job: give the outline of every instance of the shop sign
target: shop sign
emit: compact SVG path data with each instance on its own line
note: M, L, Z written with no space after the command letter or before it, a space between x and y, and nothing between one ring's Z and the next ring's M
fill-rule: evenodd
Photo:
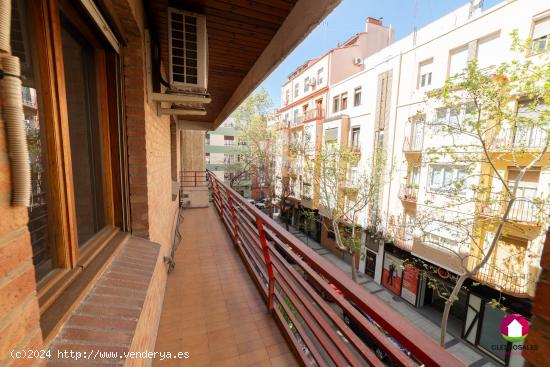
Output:
M404 268L403 277L403 282L402 286L401 297L413 305L416 305L416 299L418 290L419 280L419 270L414 265L410 264L406 264Z
M382 283L386 288L390 290L394 293L398 295L400 294L403 270L402 269L403 260L396 257L387 252L386 252L384 256L383 270L382 279Z

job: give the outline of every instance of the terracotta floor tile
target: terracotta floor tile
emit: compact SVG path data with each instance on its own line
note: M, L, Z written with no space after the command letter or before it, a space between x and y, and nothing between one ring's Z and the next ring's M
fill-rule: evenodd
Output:
M162 314L155 349L159 351L188 351L192 356L188 360L154 361L153 366L214 366L218 367L265 366L271 367L271 363L277 363L281 366L297 364L266 306L222 224L215 210L211 207L202 209L190 209L185 211L182 225L183 241L175 257L176 267L168 278ZM205 223L208 223L208 231L205 231Z
M274 367L298 367L299 365L295 358L293 354L285 354L270 358L271 365Z
M272 358L276 357L280 355L285 354L289 352L288 345L287 347L286 341L282 343L274 344L266 347L269 357Z
M242 366L258 366L267 362L269 366L269 358L266 350L263 348L248 353L242 354L239 356Z
M240 353L242 354L254 351L261 349L265 349L265 347L263 343L260 339L252 339L250 340L238 343L238 348Z
M211 362L210 366L213 367L241 367L240 358L237 356L229 358L223 360Z

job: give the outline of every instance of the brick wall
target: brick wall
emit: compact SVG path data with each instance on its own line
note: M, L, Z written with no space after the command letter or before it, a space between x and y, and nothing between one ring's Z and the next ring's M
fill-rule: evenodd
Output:
M537 345L537 350L527 350L522 353L527 362L526 363L527 366L546 366L549 360L548 353L550 349L550 230L547 234L541 261L542 272L539 279L536 290L533 307L533 317L528 336L524 345Z
M43 342L39 323L39 310L36 295L36 285L34 268L32 262L32 250L27 225L28 219L27 208L15 208L10 205L12 186L7 148L5 125L0 116L0 212L2 216L0 223L0 365L8 365L12 362L16 362L11 365L21 365L23 361L13 361L9 355L12 350L39 348Z

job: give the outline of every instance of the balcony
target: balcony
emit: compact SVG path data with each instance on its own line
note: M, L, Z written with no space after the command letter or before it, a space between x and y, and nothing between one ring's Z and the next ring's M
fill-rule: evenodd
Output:
M541 149L547 145L548 137L548 132L540 128L534 127L513 128L509 127L500 130L493 144L493 149L499 151L516 150L534 150Z
M519 198L514 201L507 220L516 222L534 225L540 225L543 219L543 214L540 209L532 200L524 198ZM497 198L482 207L481 215L491 217L503 215L507 202Z
M507 219L505 225L509 234L521 238L532 240L539 236L542 224L547 218L548 208L544 209L537 205L530 199L522 198L515 200L510 211ZM481 207L479 215L484 218L491 221L493 225L497 224L504 213L507 202L501 199L499 195L497 197Z
M312 109L304 112L303 116L302 114L303 121L301 122L306 123L314 120L318 120L323 118L323 111L320 109Z
M183 234L190 244L189 269L185 266L180 280L169 283L166 296L175 299L173 309L177 309L176 303L183 299L176 296L178 284L194 284L189 297L199 299L194 301L183 298L184 304L190 304L185 319L198 324L204 332L203 322L207 324L213 307L207 300L225 297L225 305L220 312L227 315L219 325L226 330L224 336L217 337L214 333L202 335L201 340L211 343L210 338L238 344L249 330L259 327L252 321L259 319L261 324L277 325L269 328L278 341L282 335L302 365L335 366L387 365L416 366L421 363L430 366L463 366L461 362L404 318L350 279L349 277L253 206L213 175L208 174L214 206L200 211L189 211L186 221L191 234ZM166 316L159 335L167 343L182 332L170 323L170 318ZM221 220L210 219L208 233L198 231L202 222L213 215L214 207ZM229 313L228 303L247 305L239 312ZM212 279L204 280L200 272L214 274ZM214 264L208 262L220 253L223 258ZM253 283L262 298L253 298ZM164 329L172 330L173 337L164 336ZM238 282L227 276L236 271ZM243 302L239 302L242 293L248 298ZM238 269L246 269L251 278L246 277L243 271ZM222 222L228 235L222 235ZM195 315L201 316L203 321L195 321ZM238 264L237 253L245 266ZM289 351L280 343L285 355ZM194 307L199 303L209 308ZM190 336L186 343L193 343ZM321 292L329 297L321 298ZM240 329L244 323L248 329ZM231 288L226 282L233 282ZM192 330L185 333L192 336ZM175 347L182 347L182 341ZM229 348L235 353L234 346Z
M310 110L304 111L302 115L300 115L296 116L293 120L289 121L289 125L288 125L290 128L295 127L297 127L305 123L313 121L322 119L323 117L323 111L320 109L314 109Z
M176 266L168 278L159 330L155 347L157 351L176 353L183 351L191 352L189 365L213 365L213 364L238 366L245 365L298 365L296 358L267 309L260 293L256 290L247 270L227 233L218 218L214 207L187 210L181 228L184 238L184 244L175 255ZM166 361L155 365L172 365ZM208 222L208 230L204 230L204 224Z
M481 282L497 289L501 289L504 293L512 295L516 297L525 297L529 295L533 296L536 284L536 280L528 274L505 273L496 268L492 269L488 267L480 269L479 273L474 276L474 278Z
M406 137L403 146L403 153L405 153L405 156L412 158L418 158L422 152L423 146L423 135L416 134L411 136Z
M400 191L399 196L400 200L408 202L415 203L417 202L418 194L419 190L418 185L412 184L414 185L408 184L402 184L400 188Z

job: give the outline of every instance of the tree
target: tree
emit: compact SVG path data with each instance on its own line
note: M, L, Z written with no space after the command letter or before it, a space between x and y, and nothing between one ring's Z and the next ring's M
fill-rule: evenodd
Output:
M357 260L361 253L362 245L361 231L365 226L366 220L365 216L367 207L372 206L375 196L379 191L375 188L382 178L384 164L375 165L370 169L358 169L359 155L355 150L329 141L317 147L316 159L307 159L307 153L303 153L305 165L305 177L318 189L319 205L319 211L329 222L322 220L322 225L330 232L334 233L335 240L337 248L350 254L352 258L352 280L357 281ZM381 149L375 152L379 163L385 155ZM307 135L304 139L304 146L308 146ZM314 217L310 217L307 222L311 222Z
M550 120L550 67L547 50L535 57L524 59L523 55L533 52L530 41L521 44L514 32L512 49L519 57L491 68L480 69L475 59L469 63L463 74L449 78L442 88L428 94L425 107L436 107L436 115L430 129L431 147L423 151L422 164L431 170L430 184L435 194L427 194L421 209L417 209L414 226L415 236L423 238L424 242L442 248L454 258L460 271L452 289L441 289L441 284L433 281L433 269L421 263L420 267L432 280L430 285L446 300L441 323L440 345L445 345L445 337L450 310L466 280L472 278L489 283L504 291L509 284L497 284L499 279L518 285L527 278L516 275L519 267L514 265L524 259L540 257L541 246L506 248L505 258L500 258L500 266L492 261L503 234L514 231L522 231L524 227L514 225L514 221L529 220L543 224L550 214L548 197L537 196L520 185L530 170L548 159ZM504 308L497 299L491 304ZM499 275L493 285L495 271ZM438 235L446 232L445 238Z
M260 89L245 100L245 102L235 111L234 116L239 132L239 158L233 168L236 173L235 178L236 182L244 177L248 178L252 177L253 189L268 190L270 199L275 197L275 188L280 178L275 175L276 150L275 142L279 140L280 132L277 125L269 124L269 119L272 114L271 110L273 103L268 93L265 89ZM270 214L272 214L271 201L266 204ZM284 180L279 183L285 188Z

